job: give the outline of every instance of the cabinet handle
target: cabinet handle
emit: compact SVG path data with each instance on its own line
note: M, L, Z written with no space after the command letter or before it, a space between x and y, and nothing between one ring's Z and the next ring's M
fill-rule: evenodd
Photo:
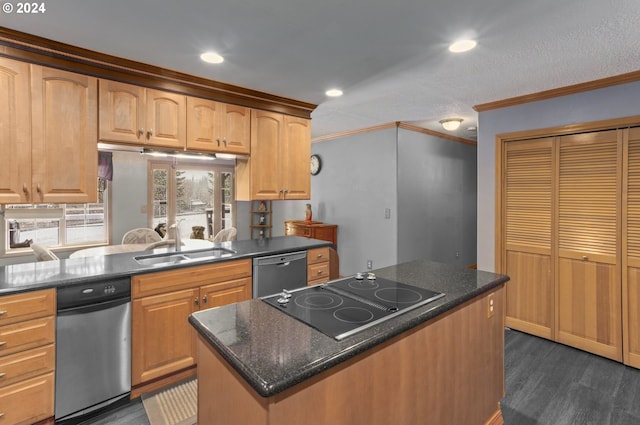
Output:
M0 310L0 316L1 316L7 313L7 311L5 310Z
M589 260L588 259L588 257L586 256L582 256L582 260L585 261Z
M198 306L199 304L199 299L197 296L194 301L195 305Z
M151 129L150 128L147 132L147 139L150 139L153 135L153 130Z
M323 274L323 270L318 270L317 274L318 272L318 276L319 275Z
M322 258L323 256L323 254L321 253L317 255L317 258Z
M6 343L6 341L0 341L0 346L4 346Z
M202 299L204 304L208 303L207 302L207 296L205 295Z
M1 372L0 373L0 378L3 378L6 374L7 373Z

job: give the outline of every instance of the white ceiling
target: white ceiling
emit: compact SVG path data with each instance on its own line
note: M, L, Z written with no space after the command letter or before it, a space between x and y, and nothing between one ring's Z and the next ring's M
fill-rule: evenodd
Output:
M0 14L2 26L92 50L319 105L312 115L312 133L314 137L402 120L443 132L437 121L454 115L465 120L455 135L473 140L476 134L466 129L476 125L475 105L640 70L640 0L184 0L45 0L46 13L36 15ZM459 37L476 37L479 47L461 55L448 52L447 45ZM206 65L198 59L203 50L216 50L226 58L222 65ZM330 87L339 87L346 93L341 98L327 98L323 93Z

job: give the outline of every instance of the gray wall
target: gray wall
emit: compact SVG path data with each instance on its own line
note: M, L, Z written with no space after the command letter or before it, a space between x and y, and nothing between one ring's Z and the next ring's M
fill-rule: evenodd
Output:
M285 219L304 219L304 203L312 203L314 219L338 225L338 251L340 258L340 274L347 275L366 270L366 260L372 259L374 269L419 258L425 258L454 264L467 265L476 263L476 147L407 130L391 128L312 144L312 152L321 155L324 167L318 176L312 176L312 201L286 201L274 202L274 223L280 226ZM391 218L384 218L387 207ZM456 259L456 250L461 254Z
M495 138L497 134L519 131L538 129L617 118L640 115L640 82L626 84L505 108L479 113L478 138L478 207L477 238L478 268L490 271L495 270Z
M112 218L110 231L112 244L119 244L125 232L134 228L147 227L147 215L146 211L147 199L147 157L133 152L123 152L115 151L113 155L113 172L111 206Z
M467 266L476 263L476 148L477 147L399 128L398 144L398 263L423 258L446 263Z

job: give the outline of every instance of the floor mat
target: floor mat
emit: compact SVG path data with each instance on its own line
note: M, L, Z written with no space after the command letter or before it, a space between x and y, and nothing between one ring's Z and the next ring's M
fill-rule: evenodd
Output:
M142 395L142 402L151 425L195 425L197 421L197 379L193 379L163 390L152 393Z

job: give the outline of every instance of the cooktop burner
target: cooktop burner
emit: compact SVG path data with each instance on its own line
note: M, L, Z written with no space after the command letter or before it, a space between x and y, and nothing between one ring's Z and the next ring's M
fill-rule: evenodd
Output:
M340 340L379 323L443 297L445 294L377 277L370 273L366 275L359 272L356 276L320 285L302 288L263 298L264 302L334 338Z

